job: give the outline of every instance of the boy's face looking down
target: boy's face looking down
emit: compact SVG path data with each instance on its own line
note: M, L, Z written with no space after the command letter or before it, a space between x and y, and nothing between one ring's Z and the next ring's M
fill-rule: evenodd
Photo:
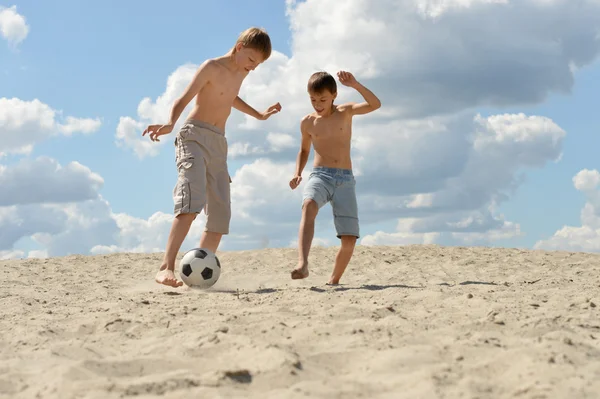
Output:
M325 89L319 92L309 91L310 99L313 107L318 115L327 115L331 111L333 102L335 99L337 93L331 93L329 90Z
M260 64L270 57L272 50L271 41L269 35L264 29L252 27L245 30L239 35L233 50L233 58L235 63L240 70L248 73L256 68Z
M234 57L236 65L242 70L248 73L253 70L264 61L264 57L260 51L252 48L246 47L243 44L239 43L236 46L236 52Z
M314 110L320 115L328 115L331 111L333 102L337 95L337 87L335 79L328 72L317 72L310 76L307 87Z

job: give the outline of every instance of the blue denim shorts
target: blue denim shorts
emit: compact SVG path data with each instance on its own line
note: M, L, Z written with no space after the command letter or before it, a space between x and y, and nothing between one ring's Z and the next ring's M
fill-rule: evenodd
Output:
M355 190L356 182L353 175L352 170L326 167L315 167L309 177L303 193L303 204L307 199L311 199L315 201L319 209L329 202L331 203L337 236L339 238L344 235L359 237L359 226L357 202Z

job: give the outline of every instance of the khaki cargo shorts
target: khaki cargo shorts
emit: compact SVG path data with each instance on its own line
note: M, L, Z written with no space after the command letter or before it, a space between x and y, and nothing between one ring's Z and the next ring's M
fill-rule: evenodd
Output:
M199 214L203 209L207 217L205 231L228 234L231 215L230 186L231 180L228 172L227 159L228 147L224 132L220 129L205 122L188 119L178 132L175 139L176 163L178 174L178 179L173 191L174 209L174 215L193 213Z

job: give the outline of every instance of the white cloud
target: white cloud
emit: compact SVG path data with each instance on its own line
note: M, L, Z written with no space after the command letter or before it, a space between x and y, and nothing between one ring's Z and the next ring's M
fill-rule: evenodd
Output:
M436 243L440 233L409 233L403 232L389 233L381 231L376 231L375 233L364 237L359 244L367 246L387 245L402 245L425 244L431 244Z
M550 3L532 0L512 1L485 1L349 0L343 4L332 1L309 0L301 2L289 2L288 13L292 30L292 57L267 61L278 73L272 73L261 66L249 76L243 90L249 100L264 103L281 101L288 117L275 119L283 128L291 122L296 128L298 119L307 108L306 83L311 73L323 69L333 73L340 69L349 70L382 97L383 109L396 111L393 117L418 118L444 113L458 112L479 107L501 107L542 102L551 93L568 93L573 86L573 70L589 64L599 55L600 45L597 39L597 28L600 24L600 2L590 0L578 2L558 1ZM340 97L347 98L352 92L344 87Z
M597 188L600 182L600 174L597 170L593 170L583 169L573 177L573 182L576 189L580 191L587 192L591 192Z
M195 100L191 101L181 115L172 133L159 138L159 143L151 142L147 136L142 136L144 129L150 124L164 124L169 122L171 108L175 100L179 97L190 82L199 65L185 64L176 69L167 79L165 92L158 96L154 102L149 96L142 99L137 108L137 119L129 116L121 117L117 127L115 143L120 147L132 149L139 159L158 155L160 148L166 143L172 145L176 131L180 128L192 107Z
M0 251L9 251L14 250L14 246L21 238L30 237L35 234L58 234L64 230L67 218L64 212L59 206L40 204L34 205L17 205L0 207L0 247Z
M116 214L112 214L111 218L115 220L119 230L115 236L115 244L109 245L97 245L91 248L90 252L94 254L122 252L160 252L164 251L169 231L174 218L173 214L168 214L161 212L157 212L149 217L147 220L133 217L124 213ZM198 246L201 235L204 227L205 219L204 214L200 214L193 223L189 233L181 248L182 251Z
M440 16L444 13L455 9L466 8L492 4L507 4L509 0L420 0L417 4L419 11L425 16L435 18Z
M48 105L37 99L27 101L16 98L8 98L2 97L0 101L0 145L0 153L14 153L18 154L29 153L35 144L54 136L61 135L69 136L75 133L88 134L95 132L101 127L100 119L80 118L67 116L62 123L58 116L61 112L55 110Z
M87 134L92 133L98 130L101 126L101 122L98 118L94 119L86 118L85 119L72 117L73 116L66 116L66 123L58 125L61 132L65 135L69 136L75 133L82 133Z
M104 182L101 176L93 172L88 168L77 162L72 162L65 166L61 166L58 162L47 157L40 157L35 159L23 159L17 164L9 167L0 165L0 207L5 206L29 204L54 203L81 201L96 198Z
M578 251L593 252L600 252L600 172L593 170L583 169L574 176L572 180L576 189L582 192L587 201L581 211L580 217L581 223L581 227L569 226L564 226L547 239L538 241L534 247L538 249Z
M5 260L21 258L23 257L25 253L23 251L19 250L0 250L0 260Z
M9 44L15 46L24 40L28 35L30 28L27 24L25 17L17 12L17 6L12 6L8 8L0 6L0 34L7 40Z

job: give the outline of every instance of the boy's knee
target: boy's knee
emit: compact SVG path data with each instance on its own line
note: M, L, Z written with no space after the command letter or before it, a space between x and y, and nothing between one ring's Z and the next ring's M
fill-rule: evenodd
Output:
M305 199L303 203L303 213L311 215L311 214L315 214L315 216L318 211L318 205L316 201L312 199Z
M195 220L198 214L199 213L197 213L182 212L175 215L175 218L182 220L185 219L190 219Z
M343 235L340 237L342 246L349 247L354 247L356 243L357 239L357 237L352 235Z

